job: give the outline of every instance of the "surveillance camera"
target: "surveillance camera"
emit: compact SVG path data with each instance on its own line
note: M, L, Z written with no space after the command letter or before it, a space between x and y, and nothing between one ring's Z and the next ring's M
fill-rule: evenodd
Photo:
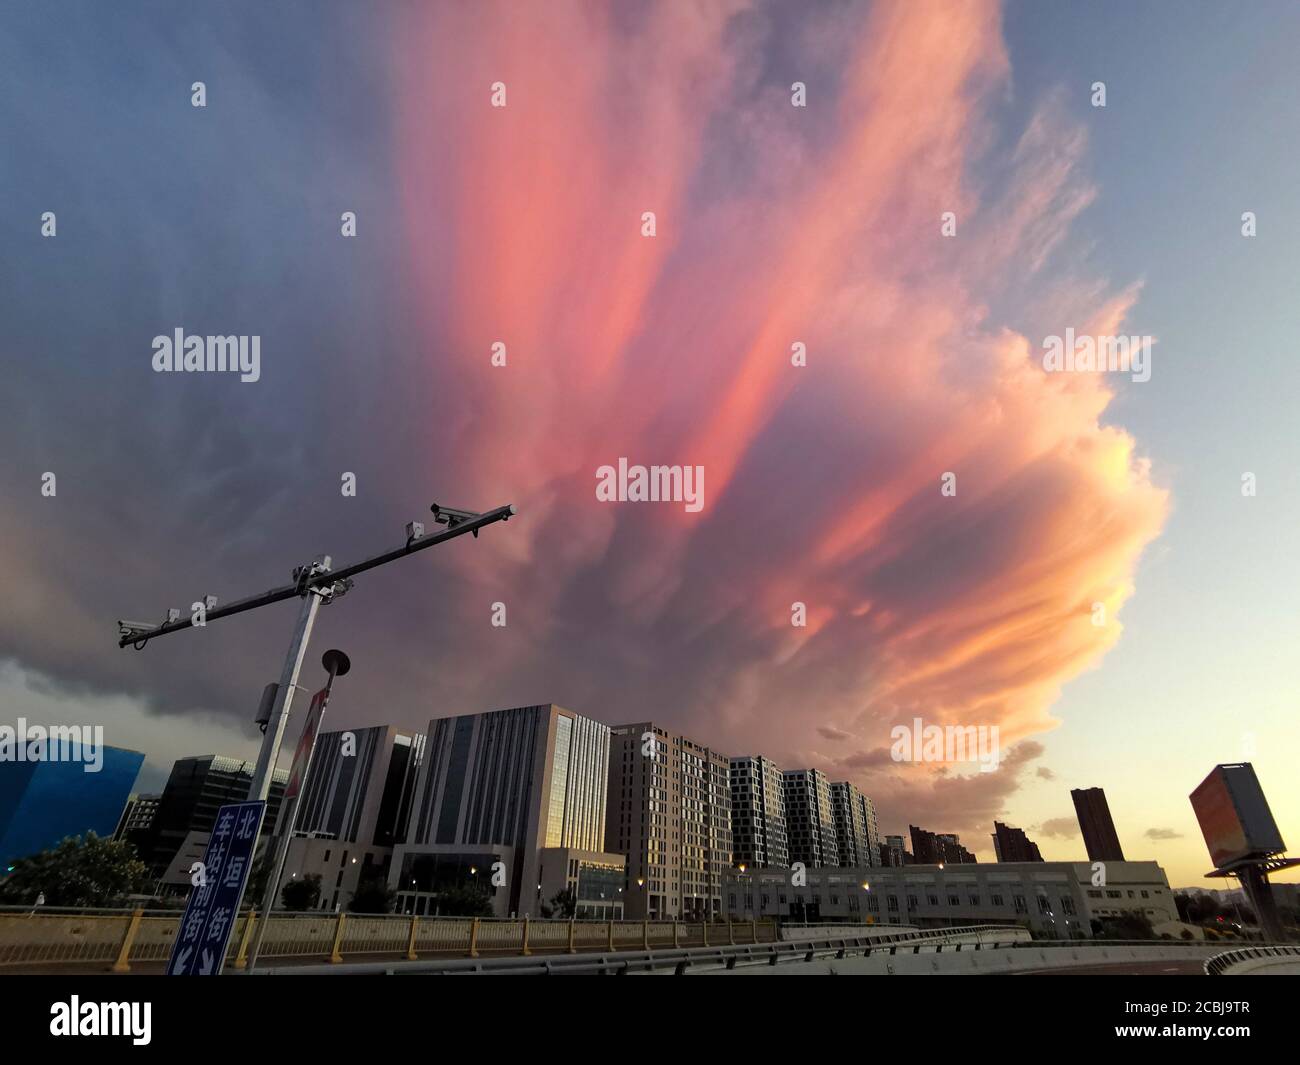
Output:
M413 521L406 523L405 529L408 542L425 536L425 525L421 522Z
M181 615L181 611L176 608L169 608L167 612L167 623L170 624L177 622Z
M466 521L480 517L479 513L441 506L435 503L430 509L434 516L434 521L452 528Z
M120 619L117 622L120 637L135 637L152 631L156 626L151 623L132 622Z

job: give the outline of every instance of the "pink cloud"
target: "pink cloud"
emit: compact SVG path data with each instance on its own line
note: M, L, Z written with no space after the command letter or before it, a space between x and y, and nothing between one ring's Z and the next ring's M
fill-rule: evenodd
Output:
M1138 290L1050 272L1094 192L1080 173L1087 141L1058 98L1044 100L987 189L973 175L993 150L991 131L1010 71L996 4L887 4L824 15L801 13L797 32L744 5L663 5L639 11L563 4L433 9L394 47L410 298L421 308L429 388L454 399L455 421L430 434L430 453L456 455L455 488L521 505L520 525L473 554L474 592L505 597L516 617L507 633L461 633L441 674L469 697L484 690L479 662L489 658L500 690L557 700L609 721L657 716L723 749L798 757L839 721L866 753L888 748L891 723L910 720L997 725L1007 746L1051 728L1055 696L1114 645L1141 551L1160 531L1169 505L1130 434L1101 422L1113 393L1106 379L1044 374L1036 338L989 317L988 306L1042 273L1043 304L1023 307L1024 320L1118 329ZM888 809L920 808L951 829L992 817L1017 786L1018 764L969 778L924 766L868 776L877 759L862 753L828 768L864 782ZM595 502L594 470L624 454L635 462L704 465L707 501L699 516L675 507ZM791 107L788 85L809 70L809 107ZM507 343L508 368L489 365L490 344ZM655 211L659 235L640 236L641 212ZM940 236L940 214L957 213L958 236ZM491 83L507 85L507 107L489 107ZM807 604L808 626L791 627L791 603ZM790 365L793 342L807 344L808 366ZM957 496L940 495L943 473L957 474ZM1093 625L1093 603L1106 603L1108 624ZM834 48L834 70L819 64L820 48Z

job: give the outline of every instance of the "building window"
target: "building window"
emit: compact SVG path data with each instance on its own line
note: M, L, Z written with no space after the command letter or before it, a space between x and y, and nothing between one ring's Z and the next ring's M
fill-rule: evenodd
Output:
M897 912L899 908L897 896L893 895L888 895L888 910L890 911Z
M1051 914L1050 901L1048 897L1044 895L1038 895L1038 906L1040 914Z
M991 897L991 901L992 905L1000 907L1004 904L1003 896L1000 894L993 894Z
M1018 894L1014 896L1014 908L1016 913L1028 913L1028 911L1025 897Z
M1062 897L1061 901L1061 905L1063 913L1068 916L1072 916L1076 913L1072 898L1068 897Z

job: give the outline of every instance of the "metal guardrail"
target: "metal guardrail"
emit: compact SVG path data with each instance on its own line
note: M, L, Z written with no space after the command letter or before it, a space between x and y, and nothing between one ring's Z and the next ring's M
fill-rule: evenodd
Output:
M621 951L763 943L777 940L777 924L768 920L708 924L656 921L617 921L450 918L404 915L366 915L312 911L301 913L274 912L259 954L266 959L319 958L337 966L347 956L388 955L415 961L421 954L459 955L473 959L483 955L595 951L610 953ZM0 909L0 968L49 964L105 965L117 972L129 972L132 962L159 962L168 959L181 919L181 913L140 909L95 911L27 907ZM239 916L227 952L227 967L242 970L258 917L247 911Z
M1234 949L1216 955L1204 962L1204 970L1207 975L1214 976L1223 975L1234 965L1251 960L1292 957L1300 959L1300 946L1284 945L1266 945L1254 947Z
M853 955L920 953L925 947L981 950L1027 943L1028 932L1020 927L994 926L968 926L855 937L837 936L819 940L790 941L681 948L666 947L656 950L541 957L509 957L443 960L395 964L388 962L317 966L272 967L258 970L255 975L306 975L325 972L355 975L474 975L497 974L534 975L622 975L670 970L679 975L694 967L713 966L732 969L739 964L765 964L775 966L789 962L810 961L820 957L844 958Z

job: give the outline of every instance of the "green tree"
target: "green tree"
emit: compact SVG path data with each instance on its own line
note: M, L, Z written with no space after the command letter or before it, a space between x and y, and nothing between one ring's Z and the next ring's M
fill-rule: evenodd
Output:
M350 912L366 914L384 914L393 912L397 893L390 888L384 879L376 877L361 881L348 906Z
M85 836L69 837L54 847L15 861L13 871L0 882L0 904L31 905L43 893L45 905L69 907L106 907L122 903L128 894L140 892L146 884L147 868L137 857L134 845L128 842L103 839L88 831Z
M577 901L572 891L566 889L556 893L548 904L543 902L540 907L541 916L545 918L572 918L576 913Z
M307 874L300 878L295 878L281 888L281 898L284 908L291 911L304 911L315 908L318 904L321 894L322 878L320 874Z
M259 847L260 853L255 857L250 869L249 879L242 904L247 907L255 907L261 912L268 885L271 879L274 858L273 847Z

